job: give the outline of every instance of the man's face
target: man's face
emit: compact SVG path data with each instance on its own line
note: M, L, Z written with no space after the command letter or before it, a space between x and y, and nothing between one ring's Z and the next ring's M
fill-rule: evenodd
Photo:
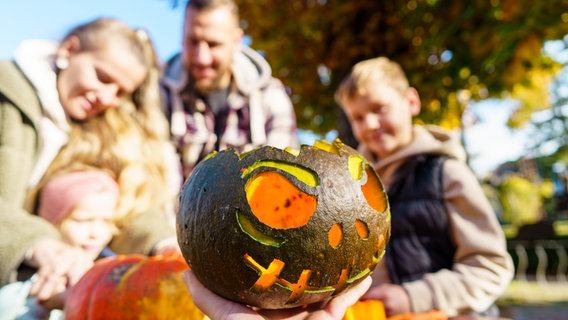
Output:
M231 78L231 65L234 52L238 49L243 33L239 27L236 19L225 5L214 9L198 11L191 7L187 7L184 23L184 28L182 57L184 65L194 80L197 91L203 93L227 87Z

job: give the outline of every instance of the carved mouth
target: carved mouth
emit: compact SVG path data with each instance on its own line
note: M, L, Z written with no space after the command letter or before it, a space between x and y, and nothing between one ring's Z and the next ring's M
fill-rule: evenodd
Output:
M261 295L275 284L291 292L286 304L294 304L300 301L305 293L312 293L333 292L333 294L341 292L346 286L370 274L371 271L368 267L353 277L347 279L350 269L342 269L338 282L334 285L322 287L316 287L307 285L313 271L309 270L303 270L297 282L295 283L286 280L279 276L285 265L282 260L274 259L266 269L253 258L246 253L243 258L246 264L253 269L259 274L259 278L249 290L255 294Z

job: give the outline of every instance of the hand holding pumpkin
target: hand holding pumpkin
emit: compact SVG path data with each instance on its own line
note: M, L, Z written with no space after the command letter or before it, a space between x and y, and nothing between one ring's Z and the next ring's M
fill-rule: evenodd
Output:
M411 312L411 308L410 299L407 293L403 287L399 285L389 284L381 284L370 289L363 297L363 299L376 300L381 300L384 306L387 317L398 314L402 314Z
M218 320L247 319L284 319L289 320L302 319L306 320L313 319L324 320L341 319L347 309L356 302L368 289L371 283L371 279L367 278L346 292L338 296L333 298L323 307L319 304L312 305L305 308L300 308L277 310L252 309L242 304L225 299L217 295L205 287L195 276L190 270L183 272L183 277L196 305L206 314L212 319Z
M69 288L66 284L66 279L61 276L56 276L60 281L53 281L54 283L51 288L52 288L51 292L48 298L42 300L38 299L38 302L45 308L49 310L58 309L63 309L69 289ZM44 288L45 291L45 285Z
M178 244L177 239L176 237L172 237L170 238L164 239L158 242L153 248L151 254L154 255L162 255L177 254L182 255L181 250Z

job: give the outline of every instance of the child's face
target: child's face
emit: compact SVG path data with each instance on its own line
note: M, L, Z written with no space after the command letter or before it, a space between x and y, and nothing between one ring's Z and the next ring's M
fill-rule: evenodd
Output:
M99 254L108 244L112 237L115 226L113 221L115 216L117 203L116 196L108 192L101 192L87 195L77 204L69 215L60 223L59 228L65 242L73 246L78 247L85 251L94 260Z
M390 86L371 82L366 85L364 94L356 94L353 98L343 101L343 108L351 124L355 138L362 144L366 146L381 159L390 155L409 144L412 139L412 117L420 111L420 101L416 90L409 88L405 94L401 94Z

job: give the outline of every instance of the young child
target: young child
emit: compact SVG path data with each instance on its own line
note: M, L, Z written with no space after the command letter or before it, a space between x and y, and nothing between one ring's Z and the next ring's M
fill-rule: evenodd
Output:
M64 242L80 250L79 254L84 254L94 262L107 246L115 233L115 221L116 209L119 197L119 187L115 180L108 174L101 170L88 170L64 173L50 178L40 192L38 208L38 215L42 217L57 227ZM63 311L56 309L50 311L49 302L38 302L36 298L29 296L29 291L37 279L36 275L28 280L12 283L0 288L0 319L48 319L60 319ZM64 296L65 289L65 282L61 281L58 291Z
M388 316L408 312L422 312L432 309L442 310L449 316L472 314L492 316L499 313L493 302L503 293L513 276L512 261L506 250L506 241L497 219L475 176L465 163L465 153L458 140L439 127L413 125L412 117L418 115L421 107L419 95L415 88L410 87L406 76L400 65L383 57L358 62L336 90L335 99L344 111L352 127L354 135L360 144L359 150L374 166L386 186L392 213L392 232L385 256L373 274L373 286L361 299L378 299L383 301Z

